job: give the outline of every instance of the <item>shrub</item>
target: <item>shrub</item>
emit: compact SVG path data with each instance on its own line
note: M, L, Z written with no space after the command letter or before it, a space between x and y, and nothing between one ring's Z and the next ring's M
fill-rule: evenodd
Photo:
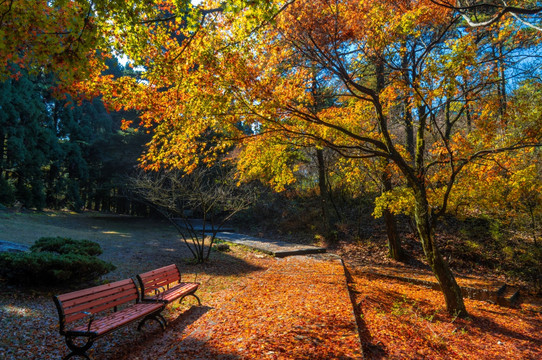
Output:
M102 249L98 243L87 240L75 240L70 238L54 237L42 237L33 244L30 251L37 252L54 252L60 254L77 254L95 256L102 254Z
M76 284L91 281L115 269L114 265L97 258L95 255L101 254L102 250L99 244L86 240L76 240L58 237L56 238L40 238L31 248L31 252L5 253L0 253L0 276L12 283L18 283L40 285L57 285L69 283Z
M26 253L6 253L0 254L0 274L10 282L15 283L21 283L41 285L54 285L66 283L79 283L93 280L115 269L113 265L95 257L77 254L60 254L49 252L30 252Z

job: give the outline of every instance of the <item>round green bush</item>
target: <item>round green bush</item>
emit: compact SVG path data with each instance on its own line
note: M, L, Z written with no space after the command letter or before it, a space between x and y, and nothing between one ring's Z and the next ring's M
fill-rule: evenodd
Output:
M24 253L4 253L0 254L0 275L12 283L19 283L43 285L54 285L68 283L79 283L93 280L115 269L114 265L92 256L77 254L61 254L50 252L26 252Z
M55 237L57 238L42 238L35 242L31 248L31 252L0 253L0 276L11 283L20 284L47 285L76 284L91 281L115 269L115 266L96 257L103 252L98 243L85 240L75 240L67 238Z
M95 256L102 254L102 250L99 244L95 242L87 240L75 240L70 238L56 237L42 237L33 244L30 249L34 252L53 252L61 254L77 254Z

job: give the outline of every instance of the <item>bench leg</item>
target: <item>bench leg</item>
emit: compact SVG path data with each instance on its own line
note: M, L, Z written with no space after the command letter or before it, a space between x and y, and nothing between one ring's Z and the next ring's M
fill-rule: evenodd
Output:
M167 323L166 319L159 313L155 313L157 314L152 314L147 316L139 323L138 327L138 331L141 331L142 326L149 320L153 320L158 322L163 330L165 330Z
M179 301L179 304L182 303L183 299L187 296L192 296L196 298L198 302L198 305L201 306L201 301L199 297L194 293L189 293L191 294L187 294L181 297Z
M94 338L88 338L86 343L80 346L75 344L73 340L77 337L70 336L66 336L66 341L68 348L72 351L67 356L62 359L65 360L69 359L74 356L82 356L89 360L91 360L89 356L86 353L87 350L91 348L94 342Z

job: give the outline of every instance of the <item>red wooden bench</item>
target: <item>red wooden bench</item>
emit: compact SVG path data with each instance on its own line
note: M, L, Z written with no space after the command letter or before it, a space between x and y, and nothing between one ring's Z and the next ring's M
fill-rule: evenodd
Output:
M144 273L137 275L137 278L140 284L144 301L156 301L168 304L178 299L180 304L186 296L192 296L196 298L200 306L201 302L199 298L195 293L199 286L199 283L195 282L181 282L181 275L177 265L172 264L167 266Z
M140 294L135 279L127 279L52 297L59 313L60 334L64 336L68 347L71 351L64 359L77 355L90 359L86 353L91 347L96 339L105 335L114 330L136 321L140 321L138 328L140 331L143 324L148 320L156 320L164 330L167 322L160 313L165 307L165 303L140 301Z

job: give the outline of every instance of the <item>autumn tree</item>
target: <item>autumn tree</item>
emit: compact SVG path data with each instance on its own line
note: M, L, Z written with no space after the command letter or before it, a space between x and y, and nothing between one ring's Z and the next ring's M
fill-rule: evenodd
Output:
M196 6L187 1L71 1L67 0L45 1L13 0L0 3L2 41L0 51L4 75L19 76L15 66L25 66L33 73L51 67L57 70L60 84L71 84L71 91L91 95L103 94L103 100L114 110L140 110L142 123L153 136L141 164L149 170L177 168L189 173L203 163L210 164L234 147L239 182L267 168L272 175L270 182L279 188L293 179L289 161L293 148L331 148L345 159L380 159L387 174L399 174L405 188L389 190L387 197L401 204L410 203L426 258L441 285L449 312L466 313L459 288L440 252L433 232L437 219L446 212L460 175L473 163L486 161L497 154L540 145L540 118L525 121L502 109L509 101L506 87L500 85L500 105L496 107L491 95L497 83L508 85L505 48L496 43L496 53L487 51L487 37L503 36L518 42L533 38L532 31L536 31L536 18L524 23L522 15L538 16L539 2L413 1L250 1L204 2ZM141 70L138 78L103 76L103 63L111 51L128 56L131 65ZM331 86L334 107L318 108L310 90L315 68ZM533 46L521 54L526 57L533 54ZM478 21L485 26L472 26L469 22Z

